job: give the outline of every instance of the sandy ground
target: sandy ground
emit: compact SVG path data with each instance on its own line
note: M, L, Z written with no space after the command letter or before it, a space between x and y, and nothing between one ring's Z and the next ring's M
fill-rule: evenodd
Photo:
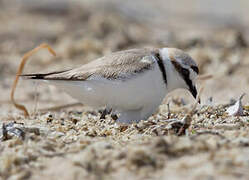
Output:
M244 93L248 93L249 81L249 52L247 36L247 18L236 19L244 14L244 7L241 11L232 3L228 3L232 13L223 12L219 15L217 9L213 12L194 11L189 15L188 11L182 11L182 7L175 8L171 1L170 12L157 4L161 1L153 4L159 11L144 11L135 8L130 4L123 4L113 1L102 3L83 1L83 3L54 0L50 2L36 3L26 0L21 2L0 1L0 139L0 179L68 179L212 179L249 179L249 121L248 94L243 98L242 103L244 107L242 116L228 116L225 110ZM34 55L25 68L25 73L40 72L47 72L54 70L68 69L88 62L110 52L137 47L176 47L185 50L197 61L202 74L213 74L213 79L198 82L198 86L204 86L204 91L201 96L202 104L198 105L194 114L190 116L191 126L179 137L179 122L172 125L171 119L182 120L193 106L194 101L188 93L183 90L177 90L169 95L156 113L146 121L130 125L118 125L108 114L106 119L100 119L99 110L84 106L77 106L54 111L41 109L77 102L62 91L46 84L21 81L17 88L16 97L17 101L25 104L32 115L28 118L23 116L22 112L14 108L9 99L11 86L13 82L17 68L24 53L44 42L49 43L58 55L54 57L44 50ZM146 9L150 4L137 1L138 5L142 5ZM236 18L231 15L237 13ZM169 102L170 114L167 104Z

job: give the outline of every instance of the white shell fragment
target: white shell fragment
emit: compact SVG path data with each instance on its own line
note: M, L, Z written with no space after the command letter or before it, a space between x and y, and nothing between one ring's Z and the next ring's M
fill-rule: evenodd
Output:
M227 112L229 116L239 116L243 115L243 109L241 101L243 97L245 94L244 92L236 102L235 104L229 107L226 111Z

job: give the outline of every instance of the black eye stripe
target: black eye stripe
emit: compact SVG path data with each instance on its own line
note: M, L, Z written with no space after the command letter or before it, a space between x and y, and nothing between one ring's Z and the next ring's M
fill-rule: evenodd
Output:
M189 76L190 74L189 70L184 68L181 69L183 79L184 79L190 90L193 89L192 81Z
M199 74L199 70L197 66L191 66L191 69L197 73L198 74Z
M182 75L185 77L189 77L189 71L190 70L183 68L181 70Z
M175 69L184 80L187 85L188 86L190 91L195 98L197 94L197 92L195 86L193 84L191 79L190 78L190 74L189 69L183 68L180 64L175 61L172 61L173 66L174 64ZM198 68L195 66L191 66L191 67L195 72L197 71L198 73Z

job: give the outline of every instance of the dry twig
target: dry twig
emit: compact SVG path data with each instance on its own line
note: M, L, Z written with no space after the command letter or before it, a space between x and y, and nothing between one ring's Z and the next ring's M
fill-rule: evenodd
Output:
M186 130L190 127L192 121L192 117L194 114L197 106L200 100L200 96L202 93L204 88L202 87L199 92L197 97L196 102L191 110L186 114L184 118L180 120L178 119L169 119L165 117L166 120L163 120L170 123L166 124L160 124L162 125L156 124L151 126L151 128L150 128L144 132L145 135L148 131L152 132L158 129L164 129L169 132L171 130L175 131L174 132L174 134L176 134L179 136L184 135L186 134Z
M210 134L211 135L215 135L221 138L221 139L225 139L227 138L218 132L216 131L204 130L206 131L200 131L195 133L197 134L195 134L190 137L192 140L196 138L201 135Z
M11 92L11 96L10 97L12 102L16 108L22 111L23 111L25 116L29 116L28 110L27 109L24 105L20 104L15 101L14 96L17 84L18 84L19 78L19 77L22 73L25 65L28 59L28 58L41 49L46 48L47 48L49 52L55 56L56 56L56 54L50 46L46 44L42 44L32 50L28 52L24 55L17 71L15 80L12 86Z
M192 116L193 116L197 106L200 100L200 96L202 93L204 88L202 86L199 92L197 97L196 102L193 107L182 120L182 125L177 134L179 136L184 135L186 130L190 127L192 120Z
M202 80L207 80L213 78L213 75L209 74L204 75L206 74L202 75L199 75L197 78L197 80L204 81Z

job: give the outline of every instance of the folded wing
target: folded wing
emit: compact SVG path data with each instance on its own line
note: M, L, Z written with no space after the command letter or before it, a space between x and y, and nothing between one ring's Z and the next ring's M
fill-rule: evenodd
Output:
M69 80L82 81L86 80L91 77L97 77L99 76L108 79L116 79L123 78L127 77L132 74L145 71L153 67L155 60L153 55L158 52L158 49L130 49L132 50L121 51L110 54L98 59L93 61L78 68L73 69L64 71L60 71L43 74L26 74L20 75L30 79L53 80Z

